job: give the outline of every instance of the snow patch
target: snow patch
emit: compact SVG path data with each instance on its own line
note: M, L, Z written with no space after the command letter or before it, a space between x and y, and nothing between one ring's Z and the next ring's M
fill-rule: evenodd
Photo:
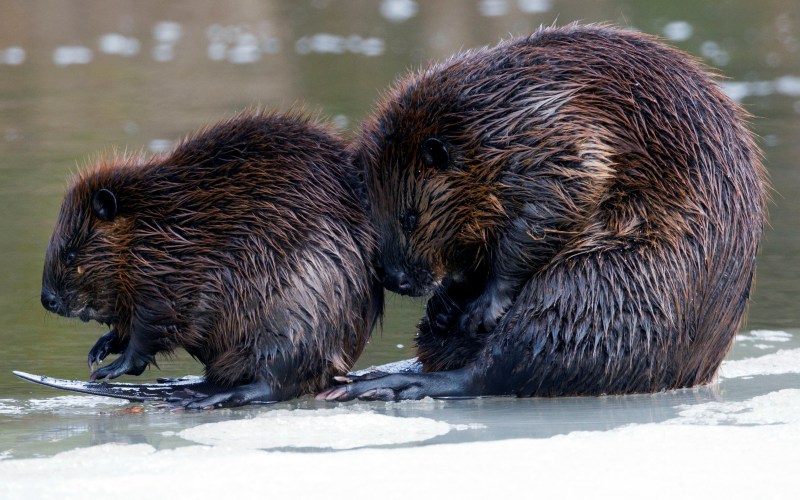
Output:
M389 416L366 412L354 412L343 409L325 410L277 410L249 419L210 423L183 430L177 434L184 439L207 445L220 445L242 449L297 448L320 448L341 450L372 446L401 444L424 441L447 433L457 428L447 423L422 417L406 418Z

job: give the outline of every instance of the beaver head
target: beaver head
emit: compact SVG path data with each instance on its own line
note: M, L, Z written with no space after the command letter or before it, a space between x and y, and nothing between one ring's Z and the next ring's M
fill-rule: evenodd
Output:
M124 295L121 277L124 273L126 249L129 245L126 228L128 221L118 195L121 187L120 170L105 169L101 166L96 171L79 175L72 183L65 197L46 255L43 275L41 299L43 306L50 311L66 317L77 317L84 321L92 319L105 324L115 324L121 320L118 305Z
M425 75L408 77L388 93L364 128L356 147L356 157L365 169L377 231L380 236L378 271L386 288L398 293L416 296L428 294L440 286L466 282L470 278L484 274L490 240L503 211L494 182L499 170L485 160L481 136L466 126L464 103L458 99L465 94L459 85L430 69Z
M387 93L365 125L356 146L356 157L366 170L377 229L381 237L378 268L388 289L404 294L419 296L456 283L480 290L495 259L525 260L526 270L548 262L603 194L602 184L611 176L608 148L598 145L586 119L588 105L578 103L575 90L586 84L555 75L542 54L542 62L531 61L530 46L518 42L461 54L402 80ZM514 240L509 247L500 239L524 240L525 251L513 256Z

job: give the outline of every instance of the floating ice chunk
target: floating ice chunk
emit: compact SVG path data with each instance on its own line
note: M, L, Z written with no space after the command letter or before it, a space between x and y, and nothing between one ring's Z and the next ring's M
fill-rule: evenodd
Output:
M368 56L375 56L383 54L385 50L385 44L383 40L379 38L363 38L357 35L353 35L346 37L324 33L321 33L310 36L300 37L295 43L295 48L296 52L303 55L311 53L317 53L340 54L347 52L358 53Z
M518 6L521 11L527 13L542 13L546 12L550 10L552 1L550 0L518 0Z
M785 374L800 373L800 348L798 349L782 350L759 357L736 360L724 361L719 373L720 378L737 378L749 376Z
M155 40L161 43L168 43L173 44L181 38L183 30L181 24L171 21L162 21L155 24L153 28L153 36Z
M238 38L235 46L228 51L227 57L230 62L237 64L247 64L255 62L260 59L260 52L257 38L251 33L242 33Z
M412 0L383 0L380 7L381 16L392 22L402 22L407 20L416 15L418 8L416 1Z
M91 62L93 58L93 54L92 50L84 46L62 46L56 48L53 53L53 60L56 65L60 66L64 66L80 64L87 64Z
M714 41L706 41L701 44L700 51L702 55L713 62L716 66L726 66L730 60L730 56L727 50Z
M765 96L777 93L792 97L796 97L800 96L800 77L794 76L782 76L773 81L730 82L720 82L720 85L725 93L732 99L736 101L740 101L744 98L752 95L759 96Z
M663 33L666 38L673 41L684 41L690 38L693 33L693 27L687 21L673 21L665 25L663 29Z
M379 38L372 37L364 39L361 45L361 53L366 56L378 56L383 54L385 50L385 44L383 40Z
M497 17L506 15L509 10L509 5L507 0L482 0L479 7L481 15L488 17Z
M164 153L171 149L175 142L165 139L154 139L149 142L148 146L148 150L153 153Z
M794 76L785 76L775 79L775 89L778 93L793 97L800 96L800 77Z
M220 61L225 59L227 51L227 47L225 43L219 42L211 42L208 47L208 56L210 60L216 61Z
M337 114L332 118L333 125L337 128L342 129L346 129L349 125L349 119L347 115L341 114Z
M343 409L325 410L276 410L251 419L228 421L204 424L180 432L179 437L205 445L223 445L229 447L251 449L286 448L306 448L349 449L370 446L389 445L425 441L449 432L454 428L448 423L421 417L405 418L382 415L369 412L354 412Z
M16 46L12 46L4 50L0 50L0 63L8 65L18 65L23 64L26 58L26 54L25 50L21 47Z
M791 340L792 336L790 333L782 331L762 330L754 330L747 333L740 334L736 336L736 342L787 342Z
M129 57L138 54L140 49L140 44L139 40L133 37L129 37L116 33L108 33L100 37L99 42L100 51L105 53L125 56Z

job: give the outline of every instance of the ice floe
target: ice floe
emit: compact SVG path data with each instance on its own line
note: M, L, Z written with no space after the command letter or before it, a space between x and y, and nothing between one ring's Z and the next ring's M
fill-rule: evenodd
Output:
M766 375L771 375L800 373L800 348L794 349L780 350L776 352L759 357L725 361L722 365L719 374L720 378L725 379Z
M800 389L785 389L740 402L712 402L694 405L686 405L681 407L680 416L667 422L669 423L712 425L721 424L760 425L785 424L800 424Z
M185 439L202 444L252 449L287 448L320 448L341 450L368 446L402 444L425 441L456 429L448 423L422 417L405 418L395 417L368 412L354 412L343 409L324 409L320 410L280 410L268 412L251 419L227 421L203 424L177 433Z

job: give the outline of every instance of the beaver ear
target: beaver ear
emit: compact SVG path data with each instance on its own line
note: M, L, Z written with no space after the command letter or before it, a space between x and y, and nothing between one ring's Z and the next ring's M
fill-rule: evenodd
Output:
M117 215L118 207L116 196L110 191L106 189L99 189L94 195L92 201L92 207L93 211L98 218L105 221L110 221Z
M426 166L433 167L440 169L446 169L450 163L450 157L445 144L440 140L436 138L428 138L422 143L421 150L422 161Z

